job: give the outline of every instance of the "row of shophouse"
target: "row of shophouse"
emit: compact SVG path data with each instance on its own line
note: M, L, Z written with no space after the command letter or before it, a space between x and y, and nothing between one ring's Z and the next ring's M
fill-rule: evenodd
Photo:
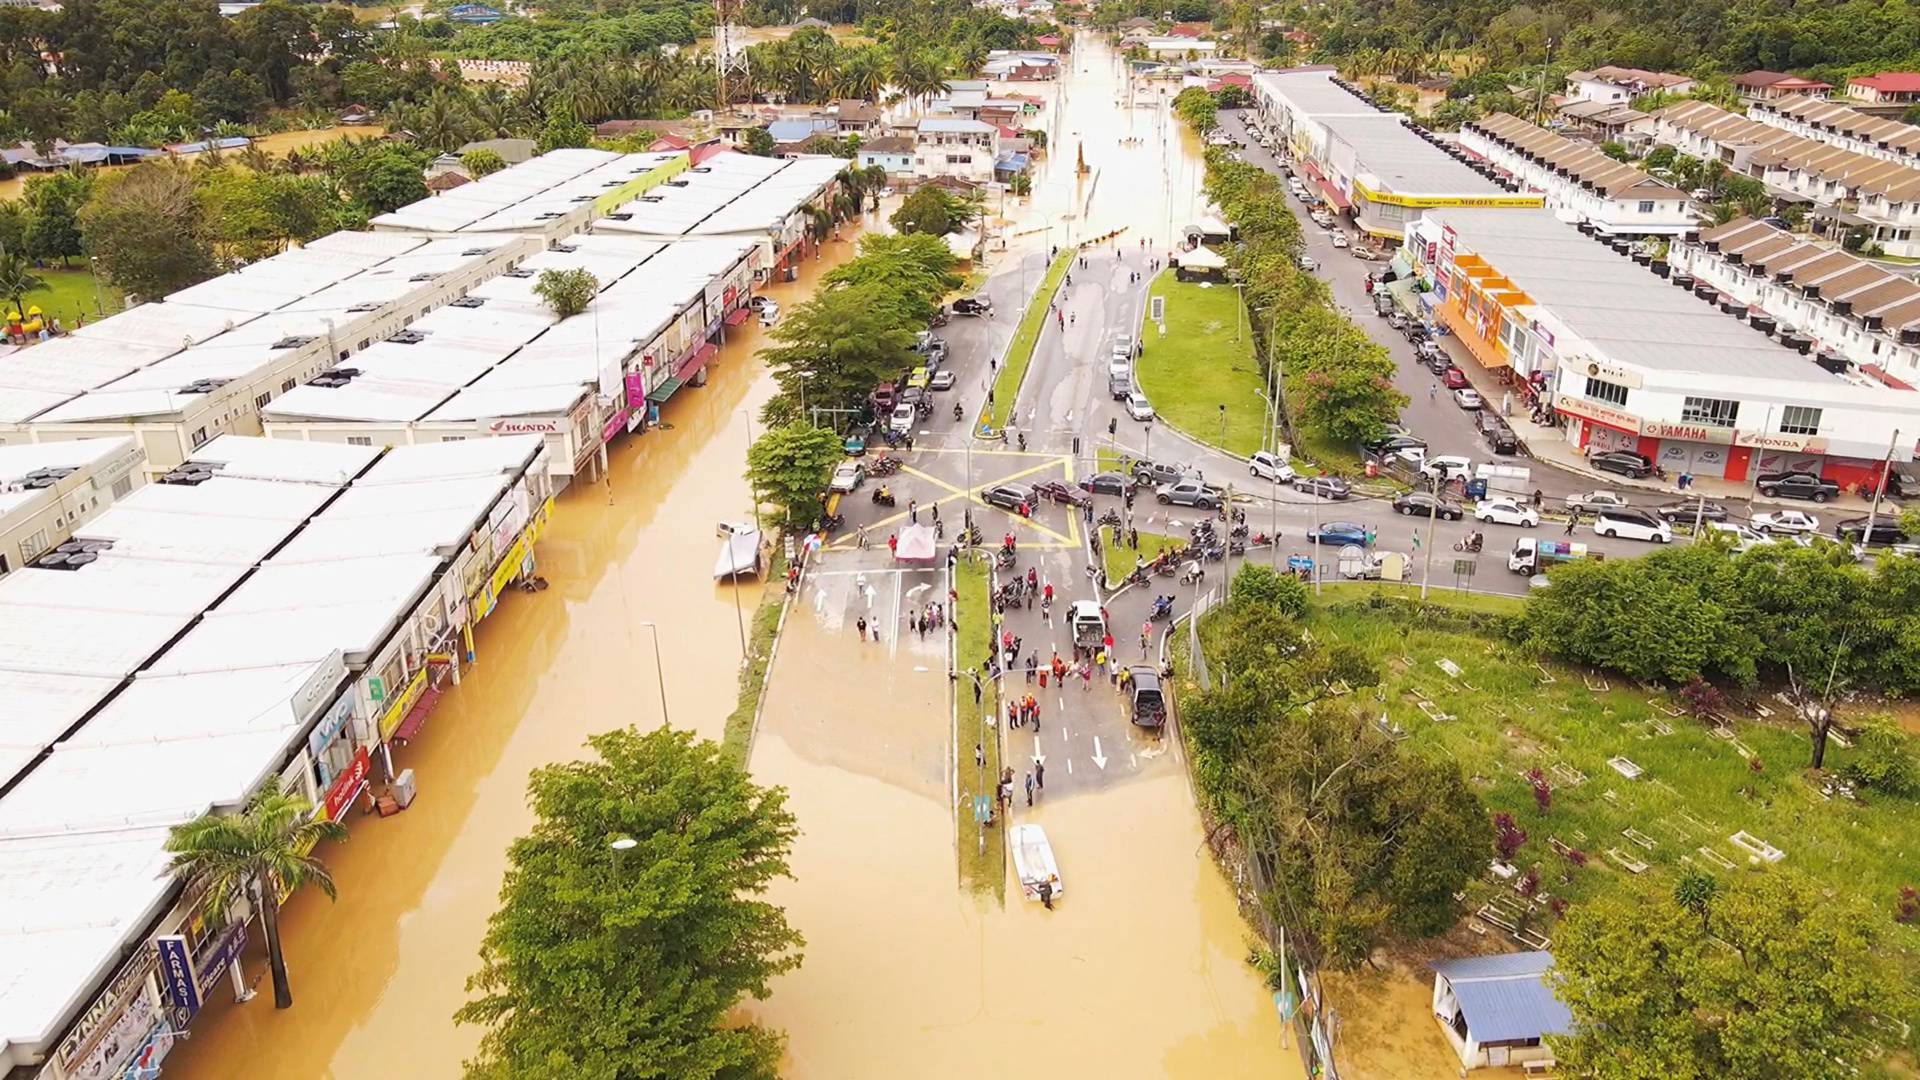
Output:
M1897 257L1920 257L1920 169L1899 154L1852 149L1853 139L1828 128L1803 125L1783 126L1785 113L1772 106L1755 106L1762 120L1741 116L1704 101L1685 101L1657 111L1653 138L1695 158L1722 162L1730 172L1760 180L1774 197L1807 203L1818 217L1831 222L1838 230L1859 231L1865 242Z
M560 150L382 217L369 232L334 235L10 356L0 367L0 785L0 1076L54 1080L151 1079L212 994L244 991L237 962L257 932L258 896L216 907L164 874L169 828L209 810L235 809L274 776L331 820L350 821L375 784L404 802L411 790L406 747L475 653L474 627L537 568L536 545L562 487L605 463L608 446L649 423L682 387L696 383L759 283L792 275L815 248L814 211L831 200L844 161L716 155L694 167L685 153L632 155ZM586 312L560 320L531 293L539 271L584 268L601 286Z
M1877 487L1890 458L1896 472L1910 472L1920 434L1920 394L1817 341L1809 322L1782 320L1738 292L1711 284L1693 269L1723 239L1679 243L1675 263L1657 261L1638 245L1600 233L1590 225L1571 226L1545 211L1446 209L1423 216L1393 264L1413 285L1398 294L1447 327L1476 361L1512 388L1516 405L1554 414L1568 441L1591 452L1621 449L1641 453L1671 472L1748 482L1761 473L1808 470L1856 491Z

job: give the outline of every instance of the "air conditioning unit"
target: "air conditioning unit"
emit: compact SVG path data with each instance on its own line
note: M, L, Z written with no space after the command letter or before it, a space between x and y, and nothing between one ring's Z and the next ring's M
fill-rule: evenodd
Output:
M471 309L483 307L487 298L471 296L466 296L449 302L449 306Z
M401 330L390 336L387 340L393 343L409 345L421 343L426 339L426 335L419 331L411 330Z
M317 339L313 336L291 335L280 339L268 347L272 350L300 348Z

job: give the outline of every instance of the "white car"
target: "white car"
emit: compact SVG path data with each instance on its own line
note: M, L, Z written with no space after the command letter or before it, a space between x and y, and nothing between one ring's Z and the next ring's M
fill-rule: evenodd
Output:
M1272 452L1261 451L1255 453L1249 460L1249 472L1253 477L1281 483L1291 483L1296 474L1292 466Z
M1493 498L1480 501L1473 512L1476 519L1484 523L1510 525L1532 528L1539 526L1540 516L1537 510L1511 498Z
M1727 537L1736 553L1744 552L1756 546L1771 544L1775 541L1771 538L1744 526L1728 522L1706 522L1707 535Z
M780 315L780 307L777 302L771 299L757 298L758 299L765 299L765 303L759 307L759 319L762 326L770 327L776 324Z
M1568 508L1586 511L1603 511L1628 507L1628 500L1623 496L1610 491L1596 490L1586 493L1567 496L1565 502Z
M1127 360L1118 356L1110 357L1108 370L1109 380L1131 380L1131 367Z
M846 460L836 467L830 482L830 490L834 492L849 493L857 489L865 478L866 472L864 464L858 460Z
M1469 388L1463 388L1453 391L1453 398L1457 406L1462 409L1471 411L1481 409L1483 405L1482 399L1476 390Z
M1818 517L1799 510L1788 509L1754 515L1750 520L1752 529L1763 534L1815 534L1821 526Z
M1345 249L1351 245L1344 233L1338 232L1334 232L1328 235L1332 247L1336 249Z
M1299 268L1304 271L1311 272L1316 271L1319 267L1317 261L1308 256L1302 255L1298 261Z
M1444 482L1458 476L1464 476L1470 474L1472 467L1471 459L1461 455L1438 455L1430 458L1425 458L1421 465L1421 473L1430 478Z
M890 186L885 186L878 191L878 197L883 199L890 198L895 194L895 190Z
M1665 521L1645 512L1630 509L1602 510L1596 520L1593 527L1596 534L1605 537L1634 539L1664 544L1672 541L1672 527Z
M1126 400L1126 406L1129 416L1136 421L1144 421L1153 419L1155 415L1153 408L1144 394L1136 390L1129 393Z
M890 417L889 426L894 433L903 436L911 432L917 419L915 405L903 403L895 407Z

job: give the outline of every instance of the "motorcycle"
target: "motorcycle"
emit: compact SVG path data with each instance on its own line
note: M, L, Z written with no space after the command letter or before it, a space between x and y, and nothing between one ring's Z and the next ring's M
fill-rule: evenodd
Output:
M896 506L897 499L887 487L880 487L873 491L871 498L874 504L889 507Z
M1483 550L1484 540L1483 534L1477 531L1468 535L1467 539L1455 543L1452 548L1457 552L1478 553Z
M1110 509L1101 516L1099 520L1099 525L1103 527L1109 527L1118 528L1122 527L1122 520L1118 512Z
M995 566L1000 569L1011 569L1015 565L1016 559L1014 552L1003 548L995 556Z
M1252 546L1261 547L1270 545L1274 538L1263 532L1253 534L1249 541Z
M868 469L870 475L878 477L892 476L898 472L902 464L901 459L883 453Z
M844 516L839 514L828 514L821 517L817 523L817 531L827 534L837 531L844 525Z
M1171 618L1173 610L1173 601L1171 596L1161 596L1156 598L1149 613L1149 621L1155 621Z
M957 403L953 407L952 413L955 422L959 422L963 420L964 416L963 407Z

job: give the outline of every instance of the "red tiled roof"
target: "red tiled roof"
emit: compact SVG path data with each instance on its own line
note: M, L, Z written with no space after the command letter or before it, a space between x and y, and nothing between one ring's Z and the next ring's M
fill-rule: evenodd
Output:
M689 149L692 145L692 141L674 136L662 136L649 145L648 150L658 152Z
M1920 73L1912 72L1887 72L1871 76L1857 77L1850 80L1849 85L1857 85L1885 92L1920 92Z
M690 164L699 165L721 154L734 152L731 148L720 142L713 142L694 148L690 156Z

